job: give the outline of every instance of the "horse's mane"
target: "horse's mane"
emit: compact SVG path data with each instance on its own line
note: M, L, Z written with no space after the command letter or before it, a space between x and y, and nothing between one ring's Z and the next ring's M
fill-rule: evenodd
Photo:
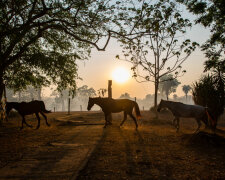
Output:
M167 100L162 100L165 102L167 102L177 104L185 104L181 102L176 102Z

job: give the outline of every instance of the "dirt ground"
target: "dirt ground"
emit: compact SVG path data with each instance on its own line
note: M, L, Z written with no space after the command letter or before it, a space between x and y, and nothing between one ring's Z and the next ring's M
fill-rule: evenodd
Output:
M103 129L104 119L102 112L72 112L70 116L65 113L52 113L47 115L51 126L47 127L42 119L42 121L39 131L25 127L23 130L19 130L22 121L18 117L10 118L9 121L4 123L5 127L0 127L0 179L225 179L225 121L223 118L218 126L217 134L213 134L209 131L204 131L204 126L203 124L200 133L194 134L197 124L194 119L181 119L180 126L180 131L178 134L172 124L172 117L170 113L164 112L156 119L152 113L146 111L142 112L142 119L138 122L139 126L137 131L133 122L130 118L125 122L122 128L118 127L122 119L121 114L113 114L113 125ZM29 116L27 122L35 126L37 123L34 116Z

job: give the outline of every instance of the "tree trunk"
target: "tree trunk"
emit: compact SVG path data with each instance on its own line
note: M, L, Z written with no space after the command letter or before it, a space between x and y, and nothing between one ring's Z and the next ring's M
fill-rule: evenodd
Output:
M158 81L156 79L155 86L155 92L154 103L154 107L156 110L157 106L157 99L158 95L157 97L158 93Z

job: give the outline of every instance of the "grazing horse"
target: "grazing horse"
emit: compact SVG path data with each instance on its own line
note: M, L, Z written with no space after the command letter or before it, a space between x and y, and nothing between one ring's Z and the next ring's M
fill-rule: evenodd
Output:
M160 112L161 108L168 108L172 113L174 117L173 124L174 125L176 126L177 130L178 133L179 129L179 123L180 117L189 118L195 118L198 124L198 126L196 130L196 132L198 132L201 126L201 121L203 121L207 127L208 125L208 117L206 111L207 113L207 108L197 105L189 105L178 102L169 101L163 100L162 99L160 103L158 106L157 111ZM175 125L175 121L177 121L177 124Z
M127 99L120 99L116 100L111 98L103 98L97 97L99 98L89 98L88 106L87 109L90 110L93 106L95 104L101 107L102 111L104 112L105 118L105 127L109 124L111 123L107 118L109 114L113 113L122 112L123 110L124 114L124 118L120 125L121 127L123 124L127 118L127 114L133 119L137 130L138 126L136 119L132 113L134 107L135 109L136 115L138 119L141 117L140 111L137 103L134 101Z
M28 127L32 127L31 125L27 124L27 122L25 120L25 115L35 114L38 120L38 124L36 128L37 130L40 126L40 118L38 113L40 113L45 119L47 127L48 126L50 126L50 124L48 124L46 115L43 113L49 113L52 111L48 111L45 109L45 105L43 101L39 101L35 100L36 101L26 102L20 102L22 103L16 102L7 102L6 105L6 110L7 116L11 110L11 109L15 109L22 117L22 124L21 129L23 129L23 124L25 123Z

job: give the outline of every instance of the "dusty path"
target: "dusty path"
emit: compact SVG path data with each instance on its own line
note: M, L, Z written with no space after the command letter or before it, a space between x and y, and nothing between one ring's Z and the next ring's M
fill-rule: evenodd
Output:
M31 147L27 148L23 151L21 156L18 160L10 161L1 168L0 169L0 179L53 179L51 180L60 179L75 179L79 171L84 165L86 161L95 147L102 135L102 123L96 122L98 123L93 124L93 122L87 122L82 124L83 121L78 121L77 117L69 116L64 116L57 119L64 120L63 122L59 121L58 124L57 129L53 128L54 130L49 129L51 133L43 131L43 129L37 130L25 130L20 132L25 133L24 131L28 131L34 135L39 136L45 133L44 137L36 138L43 143L36 145L35 141L33 144L36 148ZM66 120L70 119L70 121Z
M157 120L148 112L142 112L142 121L139 121L139 129L135 131L135 126L132 120L129 118L122 128L118 127L122 118L120 114L113 116L113 125L103 129L104 119L103 114L98 112L77 112L70 115L53 113L49 115L51 127L46 127L43 121L39 130L35 130L26 128L22 131L18 131L18 123L14 122L6 124L8 128L0 128L0 179L57 179L122 179L225 179L225 133L223 124L220 138L214 137L216 141L212 141L213 139L202 136L197 136L193 135L197 125L195 121L191 119L182 119L180 133L176 133L175 128L171 126L172 117L167 113L161 114ZM29 121L36 126L36 120L30 116Z
M125 124L125 127L121 129L116 125L106 128L103 133L103 137L83 170L79 174L78 179L82 180L83 179L225 179L225 161L225 148L224 144L220 146L210 146L210 142L208 146L203 146L200 141L193 145L189 145L187 142L193 135L190 130L182 129L185 133L189 132L189 134L175 133L175 129L170 125L168 121L154 121L145 121L143 125L136 131L132 122ZM193 132L194 128L191 129Z

